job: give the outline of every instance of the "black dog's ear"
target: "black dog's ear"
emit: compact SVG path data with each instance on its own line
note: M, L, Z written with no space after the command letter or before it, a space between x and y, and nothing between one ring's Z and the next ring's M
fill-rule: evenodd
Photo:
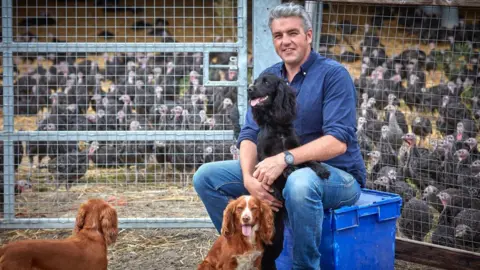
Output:
M296 97L294 92L283 80L279 80L276 91L276 95L273 101L273 105L275 106L274 113L275 120L276 120L280 123L290 123L293 121L296 114Z

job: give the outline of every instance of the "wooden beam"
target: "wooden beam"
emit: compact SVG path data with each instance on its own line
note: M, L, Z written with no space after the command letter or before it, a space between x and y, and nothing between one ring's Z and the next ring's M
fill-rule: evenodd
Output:
M480 1L476 0L323 0L323 2L342 3L354 3L356 4L361 3L370 4L393 5L416 5L421 6L436 5L458 7L480 7Z
M452 270L476 270L480 269L480 253L476 253L452 248L440 246L429 243L400 238L397 237L395 250L396 254L395 258L398 259L411 262L438 268Z

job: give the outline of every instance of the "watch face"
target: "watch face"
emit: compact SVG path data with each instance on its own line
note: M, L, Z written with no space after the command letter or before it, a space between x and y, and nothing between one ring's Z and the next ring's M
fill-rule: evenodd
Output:
M286 160L288 164L292 164L293 162L293 156L291 155L286 155Z

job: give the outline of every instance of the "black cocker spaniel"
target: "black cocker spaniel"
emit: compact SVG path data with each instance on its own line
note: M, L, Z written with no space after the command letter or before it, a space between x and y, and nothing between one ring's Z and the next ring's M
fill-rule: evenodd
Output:
M268 73L264 73L257 78L252 86L248 88L248 99L252 109L252 114L255 121L260 129L257 140L257 157L259 162L267 158L300 146L300 142L293 125L296 115L296 96L294 90L282 79L273 74ZM262 269L274 269L274 261L281 253L283 246L283 231L284 227L283 218L286 210L283 206L275 215L275 235L272 247L267 245L262 261ZM315 161L311 161L305 163L287 167L281 175L272 183L273 194L277 199L283 202L282 190L285 186L287 178L292 172L299 168L309 167L322 179L327 179L330 175L328 169L319 162Z

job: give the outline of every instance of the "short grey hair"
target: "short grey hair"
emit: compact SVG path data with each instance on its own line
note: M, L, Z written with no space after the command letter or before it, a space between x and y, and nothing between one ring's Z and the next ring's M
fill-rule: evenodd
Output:
M305 8L301 5L293 2L284 3L273 8L270 12L268 24L270 29L272 24L273 20L281 18L294 17L298 17L302 19L304 31L306 32L310 29L312 29L312 23L310 15L306 12Z

